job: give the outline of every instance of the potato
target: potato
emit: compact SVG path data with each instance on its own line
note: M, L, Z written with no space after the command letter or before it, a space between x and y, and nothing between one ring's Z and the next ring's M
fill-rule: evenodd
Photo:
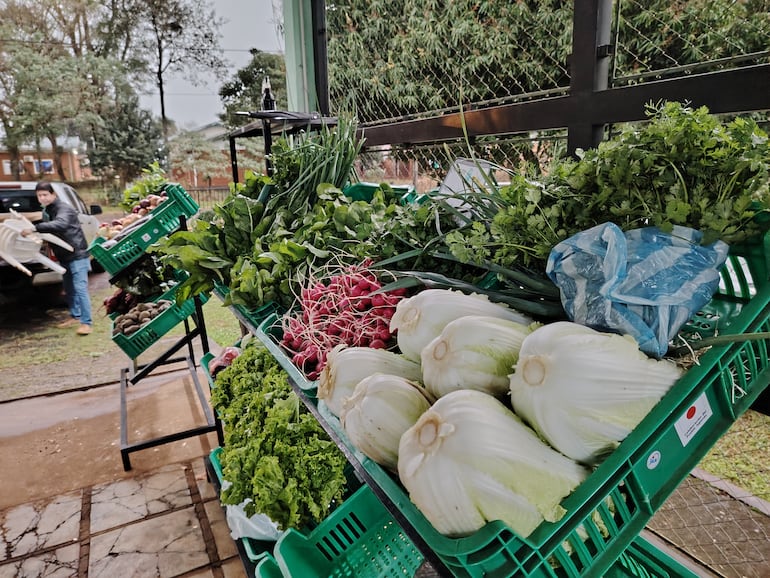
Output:
M127 327L123 330L123 334L128 336L136 332L140 329L141 329L140 325L136 324L134 324Z

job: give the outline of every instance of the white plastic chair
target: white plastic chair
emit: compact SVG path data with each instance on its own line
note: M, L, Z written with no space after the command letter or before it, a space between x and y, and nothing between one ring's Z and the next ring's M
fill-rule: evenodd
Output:
M40 263L54 271L61 274L65 273L66 269L46 256L41 251L42 245L44 241L58 245L70 251L74 251L73 247L58 237L48 233L35 233L25 237L20 233L24 230L34 229L34 225L25 217L11 209L13 217L0 223L0 258L1 258L27 275L32 276L31 271L23 265L23 263L36 262Z

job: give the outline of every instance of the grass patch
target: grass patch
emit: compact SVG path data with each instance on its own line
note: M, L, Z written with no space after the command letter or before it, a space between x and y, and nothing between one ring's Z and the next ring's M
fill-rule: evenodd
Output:
M75 326L64 328L56 328L58 321L41 315L26 326L19 326L8 338L0 340L3 354L0 358L0 369L7 369L27 365L35 365L68 360L84 356L98 356L113 351L115 346L110 340L102 336L110 336L111 321L104 313L102 301L113 293L113 287L91 293L93 328L92 336L83 337L75 335ZM66 316L66 307L59 311Z
M224 347L233 344L241 338L241 331L239 322L228 308L223 306L220 300L213 295L203 306L203 314L204 322L209 339ZM180 323L168 334L173 335L184 335L184 326Z
M113 294L115 288L111 286L91 293L93 325L93 334L84 338L74 334L75 326L62 329L56 327L57 320L42 317L36 322L7 333L0 342L3 354L0 358L0 369L6 370L21 366L40 365L77 359L83 357L96 357L121 351L111 339L111 331L112 321L105 311L102 301ZM203 307L204 321L209 339L222 346L230 345L241 338L240 324L229 309L223 306L218 298L212 297ZM169 335L184 335L184 326L181 322L170 331ZM61 309L61 314L66 314L66 309Z
M759 498L770 501L770 465L767 460L770 449L770 417L750 409L739 418L726 434L721 437L699 465L700 468L749 492Z

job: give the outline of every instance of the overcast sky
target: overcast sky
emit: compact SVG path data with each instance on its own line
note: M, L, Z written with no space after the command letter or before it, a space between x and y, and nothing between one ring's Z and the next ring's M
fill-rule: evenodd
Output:
M273 3L280 5L279 0L209 0L218 16L226 20L221 28L222 36L221 45L226 59L231 62L232 67L228 74L228 79L239 69L244 67L250 60L248 50L254 48L267 52L282 52L284 48L283 40L278 38L273 11ZM194 86L180 78L168 77L166 87L166 115L182 129L196 128L218 120L217 115L223 110L217 94L220 83L212 79L206 85ZM142 106L151 110L160 118L160 103L156 88L152 93L142 97Z

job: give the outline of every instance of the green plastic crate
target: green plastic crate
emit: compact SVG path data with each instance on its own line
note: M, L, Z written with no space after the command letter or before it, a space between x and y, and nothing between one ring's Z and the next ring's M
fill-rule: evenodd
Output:
M266 555L257 565L255 571L255 578L285 578L280 568L275 560L271 555Z
M251 309L241 305L231 305L232 308L237 311L241 318L245 320L251 331L255 331L262 322L270 315L280 313L281 308L276 302L270 302L257 308ZM228 286L215 282L214 287L214 292L222 301L226 298L230 291Z
M130 335L116 334L112 336L113 341L132 359L136 358L177 325L195 312L195 299L189 299L180 305L176 304L175 295L179 285L177 284L152 301L164 299L171 301L172 305L139 330ZM198 297L203 305L208 299L207 295L201 294ZM110 330L114 329L114 321Z
M358 182L347 185L343 188L343 192L346 196L355 201L371 201L375 192L381 188L380 183L362 182ZM402 198L414 193L414 187L410 185L389 185L394 192Z
M273 555L284 577L289 576L306 578L364 576L368 578L376 578L413 576L423 561L423 557L404 533L369 487L364 485L307 535L290 529L285 532L276 543Z
M602 578L698 578L698 575L669 556L660 551L639 536L628 548ZM274 557L268 553L256 565L255 578L292 578L285 577ZM349 574L353 576L358 574Z
M641 537L637 537L606 573L603 578L699 578L694 572L658 549ZM272 554L275 543L271 542L243 539L244 549L248 558L256 564L255 578L281 578L304 575L300 574L284 575L278 563ZM222 480L221 464L218 458L222 448L216 448L211 454L211 460L221 484ZM290 571L300 571L303 569L291 567ZM338 576L333 571L329 576ZM413 556L413 552L409 550L409 557Z
M699 575L661 551L641 537L637 537L623 553L615 564L606 572L602 578L699 578Z
M743 306L748 300L756 295L760 288L768 283L768 265L767 258L770 254L769 235L753 244L745 244L732 247L726 263L720 271L720 284L717 298L713 299L686 324L679 333L690 338L696 334L705 337L713 335L726 329L741 312Z
M368 458L360 459L362 465L382 491L454 575L460 578L490 576L501 577L556 578L603 575L623 554L661 505L718 440L751 405L770 383L770 341L756 340L714 347L700 357L699 364L691 368L613 453L562 504L568 513L557 523L542 523L528 538L522 538L500 521L490 522L469 537L449 538L438 533L412 503L397 478ZM724 310L719 333L741 334L770 331L770 288L764 251L757 251L754 244L745 254L740 247L734 249L730 260L743 262L741 270L751 279L744 286L752 288L749 294L742 294L738 283L714 295L709 307ZM347 446L352 447L334 416L324 417Z
M215 379L211 376L209 368L210 362L217 356L210 352L206 352L201 358L200 361L200 366L204 369L211 391L216 387ZM241 348L242 340L239 339L233 344L233 347Z
M167 184L164 188L168 198L149 213L150 218L112 246L104 247L108 240L98 236L89 247L89 252L110 275L114 275L128 266L145 253L146 249L159 239L177 230L180 224L179 220L181 216L192 217L198 210L198 205L179 184Z
M232 306L237 310L238 310L242 317L246 319L249 325L253 328L257 328L271 315L280 313L280 308L278 304L273 302L271 302L255 309L247 309L246 307L238 305Z
M257 328L256 336L265 346L286 372L288 373L291 380L310 397L314 397L316 393L318 381L309 381L303 373L292 362L280 344L282 333L279 314L273 313L267 317Z
M223 480L222 464L221 466L220 456L222 452L222 447L218 447L211 451L209 455L209 459L215 472L217 476L218 481L221 487Z
M209 364L215 357L213 353L209 352L203 355L200 361L200 366L204 371L211 391L215 388L215 382L209 371Z

